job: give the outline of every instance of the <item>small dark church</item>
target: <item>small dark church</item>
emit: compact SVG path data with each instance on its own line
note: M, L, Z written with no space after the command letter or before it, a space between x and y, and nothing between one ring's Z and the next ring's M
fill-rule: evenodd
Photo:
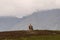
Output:
M29 31L33 31L33 27L30 23L29 27Z

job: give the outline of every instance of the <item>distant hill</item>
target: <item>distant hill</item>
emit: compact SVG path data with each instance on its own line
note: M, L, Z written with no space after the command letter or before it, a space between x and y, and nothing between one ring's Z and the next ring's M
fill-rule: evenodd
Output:
M0 19L0 31L7 31L11 29L12 27L13 26L17 24L17 23L21 21L21 19L16 17L5 16L1 16Z
M8 16L0 17L0 31L6 31L19 30L28 30L29 23L30 24L32 24L34 29L35 31L35 29L40 30L60 30L60 9L55 9L51 10L46 10L34 12L32 15L25 16L22 18L12 17Z
M45 30L60 30L60 9L54 9L52 10L47 10L34 12L32 15L27 16L23 18L23 21L19 22L21 23L18 23L11 28L13 30L27 30L28 29L28 25L31 24L32 24L34 29Z

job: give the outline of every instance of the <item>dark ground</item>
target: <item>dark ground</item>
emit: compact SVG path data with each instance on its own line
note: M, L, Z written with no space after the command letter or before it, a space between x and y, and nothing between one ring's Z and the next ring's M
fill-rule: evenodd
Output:
M3 38L13 38L24 37L35 36L48 35L53 35L60 34L60 31L56 31L48 30L36 30L32 31L12 31L0 32L0 39Z

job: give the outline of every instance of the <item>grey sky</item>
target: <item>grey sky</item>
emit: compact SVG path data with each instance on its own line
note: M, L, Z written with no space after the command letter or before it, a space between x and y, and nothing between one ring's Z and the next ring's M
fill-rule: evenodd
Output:
M0 16L15 16L20 17L31 14L33 12L37 10L35 9L39 10L37 9L41 10L45 10L50 9L60 8L60 0L0 0Z

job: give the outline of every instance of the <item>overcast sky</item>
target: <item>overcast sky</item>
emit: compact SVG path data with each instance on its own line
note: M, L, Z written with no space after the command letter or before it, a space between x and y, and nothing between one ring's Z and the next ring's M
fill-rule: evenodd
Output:
M25 16L31 14L33 14L31 13L37 10L46 10L53 9L60 8L60 0L0 0L0 16L15 16L20 17Z

